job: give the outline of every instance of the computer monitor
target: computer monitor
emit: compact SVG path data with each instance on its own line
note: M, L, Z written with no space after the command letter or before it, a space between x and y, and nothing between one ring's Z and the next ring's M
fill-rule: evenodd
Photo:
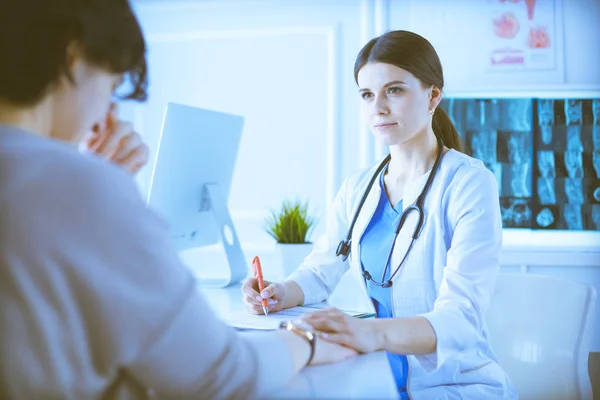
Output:
M244 123L244 117L170 102L167 105L148 194L148 205L164 217L170 225L171 237L176 248L181 251L214 244L221 240L227 256L229 267L224 273L224 278L199 280L206 286L224 287L241 281L247 276L248 268L228 208L228 199L241 135Z

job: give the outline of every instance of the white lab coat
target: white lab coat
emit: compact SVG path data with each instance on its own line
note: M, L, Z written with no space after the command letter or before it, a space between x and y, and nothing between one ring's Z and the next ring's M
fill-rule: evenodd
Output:
M408 355L409 368L408 391L412 399L470 399L517 398L516 390L499 364L489 344L485 318L499 268L499 258L502 240L502 229L497 184L494 176L480 161L452 149L444 155L424 204L425 216L424 226L405 263L393 280L392 292L394 317L424 316L431 324L437 336L437 352L426 355ZM355 172L346 179L336 196L333 214L327 219L327 232L316 242L313 250L297 271L288 278L297 282L303 290L306 304L322 301L330 295L348 268L361 284L361 291L356 295L368 297L359 259L361 238L377 206L381 191L379 184L373 185L354 227L351 254L346 262L335 255L339 242L344 239L358 205L377 166ZM417 212L411 212L397 240L391 263L393 272L400 262L409 244L417 218ZM404 191L403 207L410 206L421 192L428 174Z

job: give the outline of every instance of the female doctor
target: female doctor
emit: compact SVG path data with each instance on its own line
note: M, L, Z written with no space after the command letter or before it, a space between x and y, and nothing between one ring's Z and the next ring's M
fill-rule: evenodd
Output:
M359 53L355 63L354 74L362 101L362 111L375 137L389 147L389 156L373 167L353 173L344 182L335 199L334 213L328 217L327 231L297 271L282 283L270 283L259 295L255 279L248 279L241 289L249 312L263 314L260 297L269 299L270 311L326 300L349 267L361 284L361 295L369 297L378 318L365 320L352 318L335 309L319 311L304 318L326 339L364 353L386 350L401 398L424 399L473 399L516 398L517 394L490 347L485 318L499 268L502 232L497 183L494 176L481 162L462 153L458 134L445 112L439 108L444 82L440 61L432 45L423 37L407 31L392 31L368 42Z

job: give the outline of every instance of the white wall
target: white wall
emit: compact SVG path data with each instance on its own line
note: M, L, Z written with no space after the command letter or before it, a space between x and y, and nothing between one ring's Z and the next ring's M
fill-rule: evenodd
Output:
M319 0L274 2L138 1L137 11L148 39L150 50L151 97L148 104L128 109L149 144L152 159L156 151L161 120L166 102L171 100L246 116L246 122L233 184L230 204L235 216L254 225L263 217L265 208L277 208L283 198L299 196L310 199L313 211L323 217L343 176L350 168L357 168L359 134L358 99L352 79L353 60L363 40L358 28L361 24L361 2L356 0L333 1L325 8ZM140 186L146 191L150 178L150 167L140 175Z
M138 0L135 5L149 44L151 96L146 105L123 105L123 113L133 120L149 146L152 160L156 152L161 122L166 101L174 101L244 115L246 121L230 198L230 207L248 259L258 253L270 263L277 262L272 240L262 231L264 211L278 206L283 198L298 196L309 199L321 222L343 177L353 170L374 162L383 150L374 143L360 118L358 97L352 73L355 56L367 40L389 29L410 29L423 34L437 47L443 62L448 83L447 94L510 95L532 96L533 89L506 84L491 86L478 76L477 64L468 61L478 57L472 53L479 36L469 31L469 21L476 20L479 0L320 0L206 1ZM567 277L592 284L600 293L600 232L532 232L525 230L506 230L502 264L505 271L539 272ZM563 0L565 39L565 83L548 82L535 84L535 91L567 96L572 95L600 96L600 74L596 73L600 62L600 0ZM183 255L192 267L225 261L222 255L201 250ZM151 165L140 176L140 186L145 192L149 185ZM445 26L457 13L464 16L449 31ZM592 350L600 352L600 331L598 327ZM196 262L203 257L213 263ZM316 233L324 229L321 223Z

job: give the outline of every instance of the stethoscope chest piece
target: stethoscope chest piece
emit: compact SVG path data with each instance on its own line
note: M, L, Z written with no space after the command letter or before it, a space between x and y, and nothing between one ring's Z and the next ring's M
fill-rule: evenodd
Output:
M351 247L351 241L349 240L341 240L336 251L336 255L339 256L341 255L343 261L346 261L350 253Z

